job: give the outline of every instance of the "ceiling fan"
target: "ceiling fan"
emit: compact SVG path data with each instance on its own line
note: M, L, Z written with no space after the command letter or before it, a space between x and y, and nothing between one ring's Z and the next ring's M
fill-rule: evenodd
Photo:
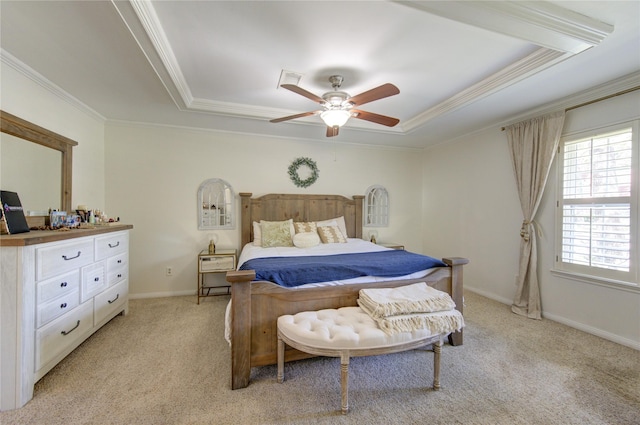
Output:
M399 94L399 89L392 84L388 83L362 93L352 97L347 93L339 90L344 78L338 74L328 77L333 89L320 97L294 84L284 84L280 86L320 104L323 108L322 110L312 111L270 120L270 122L275 123L319 114L327 126L326 137L338 136L339 128L343 125L352 117L391 127L399 123L398 119L352 108L383 98Z

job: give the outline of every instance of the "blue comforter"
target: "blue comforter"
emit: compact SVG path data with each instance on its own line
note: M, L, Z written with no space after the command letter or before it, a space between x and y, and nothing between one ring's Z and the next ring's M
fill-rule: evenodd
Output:
M398 277L434 267L442 267L446 266L443 262L435 258L402 250L392 250L377 252L341 254L334 255L314 256L276 257L250 259L241 266L239 270L256 270L256 280L270 281L286 287L293 287L308 283L313 283L348 279L365 276L388 277Z

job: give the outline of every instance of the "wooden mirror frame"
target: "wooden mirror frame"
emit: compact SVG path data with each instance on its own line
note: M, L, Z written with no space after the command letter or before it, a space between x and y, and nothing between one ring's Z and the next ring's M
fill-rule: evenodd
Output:
M72 211L71 205L72 185L72 150L73 146L77 146L78 142L48 130L30 122L0 110L1 132L56 150L61 152L61 209L64 211Z

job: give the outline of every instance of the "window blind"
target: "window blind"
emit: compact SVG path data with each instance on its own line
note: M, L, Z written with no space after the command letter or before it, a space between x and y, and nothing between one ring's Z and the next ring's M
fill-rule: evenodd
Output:
M562 237L561 250L562 261L568 263L628 272L630 268L631 238L631 195L632 173L632 128L565 143L563 155Z

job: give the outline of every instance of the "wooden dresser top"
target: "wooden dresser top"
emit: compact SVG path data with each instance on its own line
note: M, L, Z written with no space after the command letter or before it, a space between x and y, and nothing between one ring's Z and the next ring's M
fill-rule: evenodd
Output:
M132 229L133 225L120 224L115 225L98 225L93 228L73 229L65 231L57 230L33 230L29 232L11 235L0 235L0 246L24 246L66 240L76 238Z

